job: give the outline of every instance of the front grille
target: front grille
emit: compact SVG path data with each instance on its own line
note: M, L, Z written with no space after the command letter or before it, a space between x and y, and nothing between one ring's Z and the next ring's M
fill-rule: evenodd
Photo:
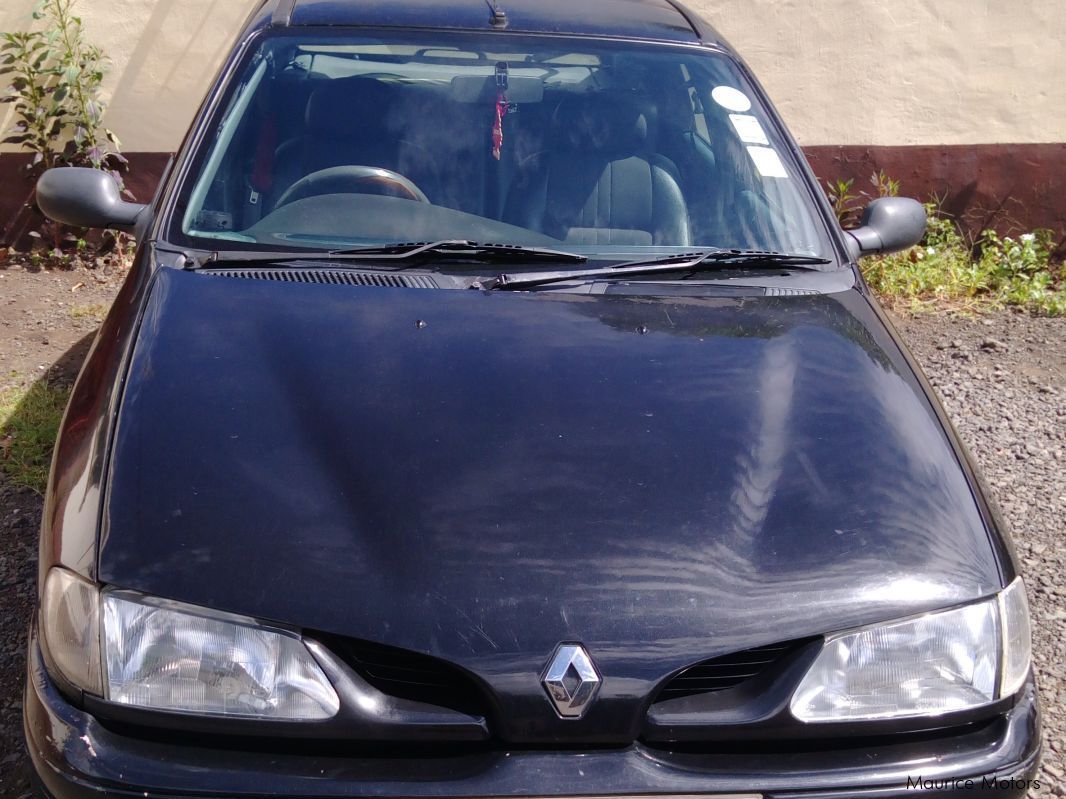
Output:
M726 655L688 667L675 676L665 685L656 698L657 702L698 694L719 692L735 687L755 677L768 667L790 654L810 640L785 642L751 649Z
M290 268L258 269L219 269L203 270L201 274L213 276L300 283L357 286L375 286L380 287L433 289L438 287L429 275L407 274L346 269L292 267Z
M483 691L471 675L443 660L402 649L352 639L322 638L322 642L376 689L390 696L453 709L470 715L483 717L487 715L487 704Z

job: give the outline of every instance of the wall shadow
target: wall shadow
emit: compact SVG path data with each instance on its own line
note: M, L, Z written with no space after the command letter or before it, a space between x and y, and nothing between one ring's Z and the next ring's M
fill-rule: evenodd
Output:
M115 48L124 48L121 59L116 56L116 74L112 76L108 113L109 122L127 142L130 150L142 152L166 152L174 149L183 136L217 69L230 47L246 15L255 3L247 0L155 0L145 19L137 21L137 35L132 43L116 42Z

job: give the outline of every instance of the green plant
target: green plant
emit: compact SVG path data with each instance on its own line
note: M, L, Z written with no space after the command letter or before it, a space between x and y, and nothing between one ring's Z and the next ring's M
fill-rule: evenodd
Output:
M856 221L859 209L859 205L855 202L859 197L851 192L854 185L854 179L843 180L837 179L833 181L826 181L826 187L827 195L839 222L843 226L847 226Z
M1055 243L1054 233L1049 230L1038 230L1013 238L1008 236L1000 237L995 231L984 231L978 245L980 255L977 262L980 270L987 274L992 289L1002 304L1031 307L1055 315L1066 313L1066 285L1062 285L1061 275L1053 272L1050 262Z
M109 171L126 194L121 175L126 166L118 138L102 124L105 107L99 95L107 61L100 49L84 40L81 20L74 12L75 0L41 0L33 10L33 20L44 28L26 32L0 33L0 77L7 76L11 91L0 101L14 105L15 124L2 142L17 145L34 154L29 168L33 175L55 166L86 166ZM56 226L53 235L55 249L59 250L64 240L64 233Z
M17 32L13 33L0 33L0 76L9 75L10 91L0 102L14 104L17 121L7 137L2 140L4 144L16 144L34 153L31 168L47 169L55 165L58 155L56 143L62 133L67 112L62 103L62 94L57 98L50 82L52 73L48 66L49 52L46 38L39 32Z
M986 230L975 244L964 236L956 221L942 211L937 203L929 203L927 207L930 222L922 245L905 252L877 258L864 259L862 266L866 281L889 303L904 303L912 310L946 307L979 310L984 307L1014 306L1049 315L1066 315L1066 288L1061 271L1050 262L1054 241L1051 231L1035 231L1013 239Z
M101 85L108 62L101 49L83 40L81 19L73 13L74 0L42 0L33 18L46 20L51 29L46 35L53 43L51 54L55 69L56 89L67 106L69 124L72 131L65 152L65 160L111 171L121 185L121 177L114 168L118 164L126 164L119 151L120 143L116 135L102 124L105 107L100 98Z
M116 136L102 124L105 107L99 96L107 60L99 48L84 41L81 18L74 14L75 0L40 0L33 12L33 21L44 22L45 30L0 34L0 75L10 75L11 93L2 102L14 103L17 122L6 143L19 144L35 153L35 164L50 166L58 163L112 169L126 162L119 152L120 144Z
M848 227L858 224L862 208L861 199L872 196L865 191L860 194L854 194L854 179L844 179L826 180L826 193L841 226ZM900 191L900 181L890 178L882 169L872 174L869 181L874 191L873 197L897 197Z
M900 181L889 178L883 169L871 175L870 182L876 192L875 196L879 198L886 197L894 197L899 196L900 188Z

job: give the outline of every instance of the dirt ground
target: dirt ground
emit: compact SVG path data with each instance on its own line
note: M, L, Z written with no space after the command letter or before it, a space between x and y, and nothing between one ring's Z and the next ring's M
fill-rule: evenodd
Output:
M59 270L31 271L21 268L5 268L0 264L0 390L40 379L74 345L96 330L120 285L125 272L119 270ZM56 379L70 378L69 374L57 375Z
M122 282L125 273L118 269L30 271L0 266L0 391L30 385L42 379L57 385L70 385L75 378L99 323ZM26 629L35 597L38 530L41 512L41 497L31 491L11 487L0 470L0 797L27 795L25 756L21 725L22 684L24 677Z
M1034 616L1034 640L1045 713L1046 746L1042 788L1032 796L1066 796L1066 693L1066 679L1060 655L1066 650L1066 601L1062 578L1066 556L1061 542L1066 506L1066 320L1039 319L1019 313L999 312L974 320L938 315L899 319L898 325L943 399L962 436L976 456L1012 529L1028 584ZM32 271L0 266L0 390L46 379L60 385L71 383L99 322L121 283L121 269ZM28 796L27 768L21 726L25 633L35 594L37 539L42 499L31 491L11 487L0 472L0 797Z

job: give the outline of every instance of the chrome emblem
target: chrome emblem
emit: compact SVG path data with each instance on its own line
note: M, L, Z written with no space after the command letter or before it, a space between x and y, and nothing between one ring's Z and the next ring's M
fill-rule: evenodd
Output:
M599 690L602 681L591 658L583 647L577 644L560 644L541 678L542 682L557 712L562 718L573 719L580 718L591 704Z

